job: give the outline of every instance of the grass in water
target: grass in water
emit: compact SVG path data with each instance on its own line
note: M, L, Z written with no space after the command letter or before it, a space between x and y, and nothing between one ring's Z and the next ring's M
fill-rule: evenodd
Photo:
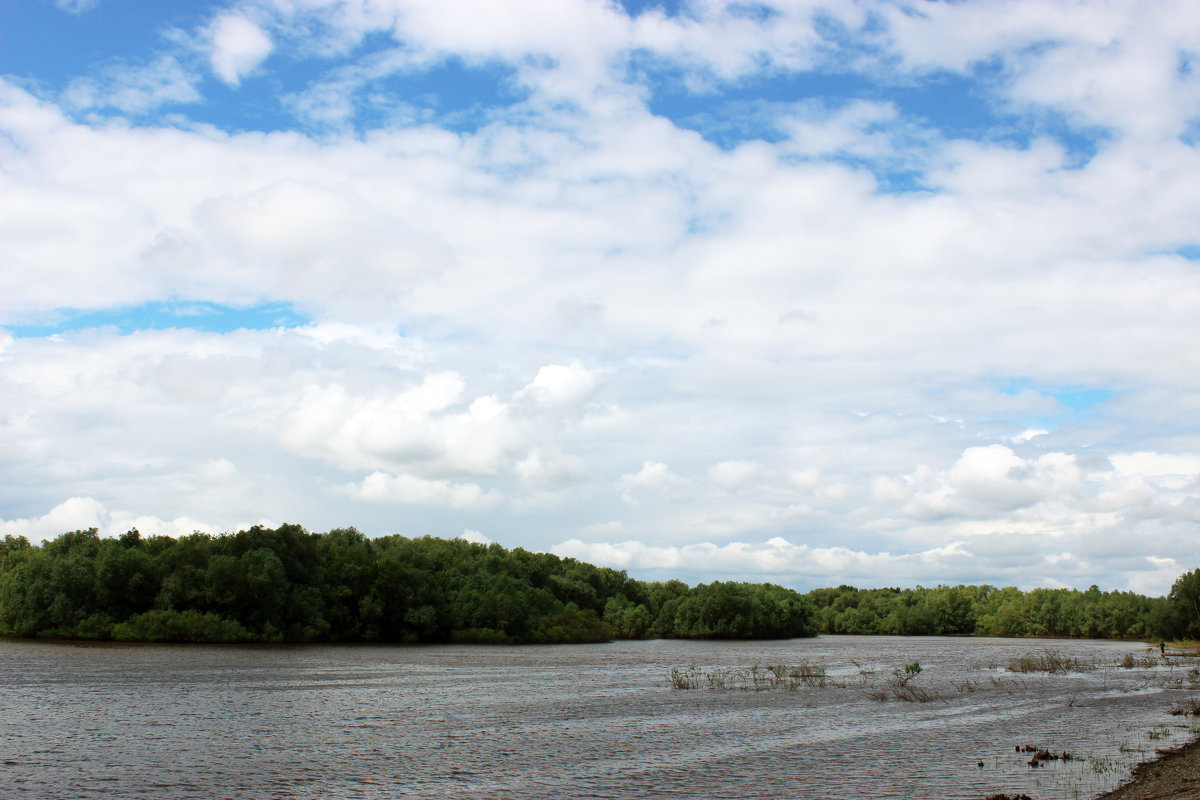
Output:
M748 668L716 668L704 670L694 665L685 669L672 668L669 678L671 688L681 690L708 689L713 690L767 690L776 689L795 690L802 686L811 687L825 687L827 680L826 669L823 664L806 662L796 665L776 664L763 666L756 664Z
M1135 656L1131 653L1127 653L1117 665L1124 669L1145 668L1153 668L1159 665L1160 659L1152 655L1146 655L1139 658Z
M1192 697L1171 709L1169 713L1174 716L1200 716L1200 698Z
M874 687L868 691L868 696L879 701L893 699L909 702L928 702L942 698L937 691L930 688L915 685L911 682L924 671L919 662L913 662L893 670L892 677L879 686Z
M1008 665L1008 671L1016 673L1031 673L1042 672L1050 674L1065 674L1071 672L1091 671L1095 668L1093 664L1083 662L1079 659L1064 655L1061 651L1048 649L1038 653L1030 652L1012 659Z

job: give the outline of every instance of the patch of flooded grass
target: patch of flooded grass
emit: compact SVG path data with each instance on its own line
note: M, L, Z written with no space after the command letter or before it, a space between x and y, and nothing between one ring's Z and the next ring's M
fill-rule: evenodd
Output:
M1125 669L1133 669L1137 668L1146 669L1151 669L1156 667L1163 663L1163 658L1151 655L1146 655L1138 657L1131 653L1126 653L1122 660L1118 662L1118 666Z
M1200 697L1191 697L1173 707L1169 713L1174 716L1200 716Z
M1163 723L1122 730L1120 725L1083 743L1067 731L1034 734L1048 737L1029 745L1009 741L1001 748L971 752L972 764L990 779L1010 781L996 786L1010 791L1055 788L1058 796L1079 800L1116 787L1119 777L1200 731L1200 667L1181 659L1161 658L1156 645L1151 653L1098 653L1082 657L1052 648L1025 653L990 662L982 661L967 672L933 658L898 664L849 659L849 664L806 663L743 667L693 667L672 670L672 687L715 691L814 688L843 693L837 703L854 696L895 706L935 704L934 710L879 709L878 715L913 714L920 723L974 713L975 703L984 703L980 710L1011 702L1016 707L1065 705L1062 714L1093 716L1114 697L1143 693L1149 698L1171 691L1157 701ZM1175 714L1188 719L1166 725L1173 702ZM808 690L803 703L820 702Z
M917 685L911 682L924 671L919 662L913 662L902 667L898 667L893 670L891 678L885 681L883 685L875 687L868 691L868 696L879 701L893 699L902 701L923 703L941 699L941 694L931 687Z
M1085 662L1080 659L1066 655L1058 650L1047 649L1040 652L1025 653L1010 660L1007 668L1009 672L1020 673L1032 673L1065 674L1071 672L1085 672L1092 671L1096 668L1093 662Z
M826 686L827 680L826 667L822 664L805 662L797 665L775 664L763 666L756 664L748 668L716 668L703 670L695 665L684 669L672 668L669 678L671 688L681 690L707 689L712 690L768 690L775 689L794 690L803 686L817 688Z
M1176 657L1189 658L1200 658L1200 641L1192 640L1175 640L1163 643L1164 654Z
M1103 775L1124 772L1125 768L1125 762L1115 757L1100 756L1088 758L1090 767L1095 774Z

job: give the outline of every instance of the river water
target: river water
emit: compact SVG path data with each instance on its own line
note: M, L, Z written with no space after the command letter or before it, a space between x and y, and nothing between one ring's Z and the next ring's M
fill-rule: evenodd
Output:
M618 798L981 798L997 792L1024 792L1039 800L1091 797L1114 786L1155 750L1193 738L1192 717L1167 713L1200 695L1200 680L1189 662L1164 663L1143 644L1044 640L822 636L814 639L762 642L639 641L592 645L504 647L480 646L151 646L0 641L0 798ZM807 684L790 689L754 681L747 667L806 664ZM1010 671L1024 655L1073 660L1066 674ZM726 688L672 689L673 667L709 686L705 674L725 677ZM1072 754L1073 759L1031 767L1024 745ZM915 661L922 669L901 688L893 672Z

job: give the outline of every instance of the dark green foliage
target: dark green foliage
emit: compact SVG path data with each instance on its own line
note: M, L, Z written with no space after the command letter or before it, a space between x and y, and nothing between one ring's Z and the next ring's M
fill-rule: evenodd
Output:
M1166 599L1150 598L1130 592L1101 592L1095 585L1084 591L1069 589L1035 589L1026 593L1012 587L1000 589L984 586L940 586L933 588L860 590L850 586L813 590L806 595L816 607L816 625L819 632L848 634L1033 636L1091 638L1135 638L1174 637L1182 611L1168 614ZM1179 601L1172 608L1184 609L1187 602ZM1200 634L1200 623L1194 610L1191 620L1198 620L1196 631ZM1197 574L1196 589L1200 594L1200 570Z
M603 620L611 626L617 638L628 639L636 639L643 638L649 631L653 620L645 604L637 604L623 595L619 595L610 599L605 605Z
M173 642L215 642L224 643L261 641L264 637L253 635L235 621L223 618L211 613L202 614L195 610L178 611L170 610L153 610L129 618L111 627L111 638L122 641Z
M1200 640L1200 568L1181 575L1174 584L1156 620L1163 629L1167 638Z
M453 540L391 536L370 540L352 527L315 535L294 524L272 529L261 527L219 536L198 533L176 539L130 531L116 539L101 539L96 530L70 532L35 548L22 538L8 536L0 547L0 632L24 636L182 642L439 641L527 643L592 642L657 635L723 637L792 636L809 634L811 613L801 594L778 587L725 584L690 589L679 581L648 584L628 578L625 573L547 554Z
M562 612L540 618L538 626L538 634L542 641L579 643L611 641L615 635L613 627L599 618L595 611L590 609L581 611L569 604Z
M95 529L67 533L36 548L22 537L6 536L0 544L0 633L22 636L185 642L448 641L514 643L591 642L654 636L688 638L784 638L826 633L916 635L1061 636L1097 638L1200 638L1200 569L1182 575L1167 598L1149 598L1129 592L996 588L988 585L861 589L845 585L802 594L777 585L718 582L690 587L678 580L646 583L629 578L626 573L552 555L455 540L390 536L370 540L352 527L313 534L294 524L215 536L197 533L177 539L131 531L115 539L102 539Z
M742 584L730 582L715 582L708 585L701 585L667 602L660 612L655 628L660 635L683 638L752 639L810 636L814 634L812 605L806 598L792 590L770 584Z

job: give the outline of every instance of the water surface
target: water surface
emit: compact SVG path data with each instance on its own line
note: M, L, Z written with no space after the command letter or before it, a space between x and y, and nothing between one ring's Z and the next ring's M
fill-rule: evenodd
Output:
M1156 749L1191 738L1190 718L1167 713L1200 692L1191 664L1163 664L1140 643L958 638L827 637L771 642L691 642L668 640L563 646L308 646L282 647L94 645L0 641L0 797L303 798L980 798L996 792L1025 792L1039 799L1090 797L1113 786ZM703 672L780 663L822 665L826 685L764 690L678 690L670 687L670 669L696 666ZM1015 656L1051 651L1097 668L1060 675L1012 673L1006 668ZM894 670L916 661L923 668L913 682L936 699L926 702L884 699ZM1015 748L1027 744L1073 755L1075 759L1034 768ZM1134 669L1117 666L1128 653L1138 660Z

